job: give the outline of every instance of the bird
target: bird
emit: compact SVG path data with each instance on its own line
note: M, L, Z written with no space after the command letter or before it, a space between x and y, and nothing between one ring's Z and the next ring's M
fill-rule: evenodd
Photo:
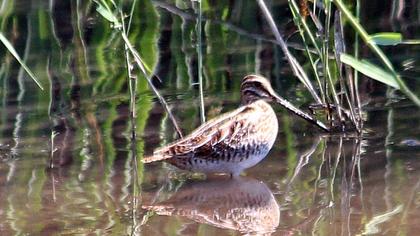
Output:
M278 121L275 113L269 102L276 102L294 114L314 124L321 129L325 131L329 131L328 127L308 114L302 111L294 106L275 92L267 78L259 75L247 75L242 80L240 89L241 95L241 105L236 109L221 115L210 120L203 124L186 136L166 146L156 149L151 156L143 157L142 163L149 163L159 161L164 161L184 170L195 172L208 173L226 173L232 176L238 176L242 171L259 163L268 153L272 147L276 139L278 131Z
M280 208L273 194L264 182L250 178L239 177L237 178L227 179L223 178L206 180L189 180L168 199L155 203L148 203L147 198L142 206L143 209L155 212L157 215L177 217L184 217L199 223L211 225L223 229L235 230L245 235L268 235L275 231L280 222Z

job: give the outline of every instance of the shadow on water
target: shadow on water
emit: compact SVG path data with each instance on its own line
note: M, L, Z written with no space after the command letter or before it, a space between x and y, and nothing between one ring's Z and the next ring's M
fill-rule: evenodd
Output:
M352 235L361 234L416 235L420 230L420 207L419 110L398 95L371 81L363 79L360 86L366 113L365 132L360 136L320 136L310 131L310 126L281 111L277 112L280 125L278 139L268 156L256 166L245 171L244 176L238 179L215 177L204 180L184 173L166 164L159 163L143 166L140 160L145 154L176 139L177 135L166 112L150 92L143 77L138 77L137 118L130 120L130 110L123 46L105 20L99 17L90 1L51 1L47 3L5 0L0 5L0 28L40 79L47 91L40 91L28 78L17 62L3 50L0 71L1 90L0 121L0 235L113 234L175 235L180 232L189 235L222 235L264 233L275 235ZM239 83L244 74L259 73L271 78L275 90L303 107L308 102L305 93L293 79L276 47L268 40L254 4L248 1L227 1L219 6L206 10L204 55L206 112L209 118L236 108L239 101ZM184 6L153 1L138 1L138 15L133 18L131 36L146 63L157 67L155 72L161 79L160 90L179 121L186 134L200 124L196 83L197 79L197 63L194 33L194 16L188 1ZM415 8L402 15L394 9L397 21L388 22L390 11L381 1L369 1L382 15L372 28L391 31L394 27L407 31L412 38L420 36L413 28L420 26L419 20L411 20L405 28L405 15L415 15ZM402 73L410 78L419 77L418 46L387 49L396 56L392 60L399 65ZM290 19L284 3L272 4L279 16ZM416 79L408 80L414 89L419 90ZM131 139L134 126L138 137Z

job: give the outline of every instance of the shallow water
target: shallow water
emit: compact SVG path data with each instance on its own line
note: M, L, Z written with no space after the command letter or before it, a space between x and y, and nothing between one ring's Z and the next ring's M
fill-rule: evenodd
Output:
M139 160L146 154L176 139L177 135L167 114L153 94L148 89L144 78L139 77L136 126L137 140L131 140L132 124L130 120L127 81L122 43L105 22L95 11L95 6L87 1L51 1L50 5L41 1L4 1L0 9L2 30L41 80L45 90L38 89L11 56L2 51L0 125L0 235L109 234L178 235L230 235L253 234L292 235L347 235L368 234L391 235L416 235L420 230L420 111L401 95L363 77L361 85L366 120L363 134L331 135L320 134L309 125L276 106L280 128L277 140L269 155L258 165L245 171L240 178L231 179L227 176L205 176L181 171L167 164L158 163L143 165ZM206 28L206 44L204 52L205 102L207 119L236 108L239 101L239 82L244 74L259 73L270 77L275 90L303 108L312 101L293 77L279 50L270 43L236 31L221 23L220 15L227 10L229 22L251 33L267 35L258 16L251 16L257 7L247 1L239 1L235 4L205 9L205 15L218 21L208 21ZM193 11L184 3L175 1L186 15L175 12L174 3L139 1L139 17L133 17L132 38L146 62L153 66L162 83L155 81L185 134L200 125L198 94L196 79L197 56L194 46L194 22L189 19ZM400 20L389 20L390 9L379 1L372 1L362 7L364 14L378 10L378 19L368 23L371 31L402 31L406 37L419 39L417 11L407 9ZM420 48L416 46L398 46L386 50L413 90L419 95L418 72ZM288 16L284 3L280 1L272 6L280 17ZM278 27L287 28L287 20Z

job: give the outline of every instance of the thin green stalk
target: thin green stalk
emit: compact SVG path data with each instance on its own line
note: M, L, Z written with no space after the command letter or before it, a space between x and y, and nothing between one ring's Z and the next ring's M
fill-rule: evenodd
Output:
M350 23L353 27L359 34L362 39L373 52L377 55L388 70L392 73L402 92L418 106L420 107L420 99L407 87L405 83L401 78L396 72L392 64L387 57L379 47L379 46L370 40L370 36L358 21L347 8L344 3L340 0L330 0L335 3L336 7L346 16Z
M153 84L150 79L147 73L140 56L139 55L137 51L136 51L127 37L124 33L125 32L121 32L121 35L124 41L132 55L136 63L143 73L149 85L149 86L158 98L162 105L166 110L167 111L169 116L172 121L175 128L178 134L181 139L183 136L181 130L178 125L175 119L170 110L168 105L164 99L160 94L157 89Z
M313 86L305 72L294 56L290 53L284 40L277 28L277 27L271 15L271 14L263 0L256 0L269 25L273 33L283 52L288 60L294 74L308 89L311 94L317 103L321 104L322 102Z
M313 7L313 14L317 13L316 12L317 0L314 0Z
M130 52L135 62L141 71L144 75L150 87L157 97L165 110L166 110L173 124L175 129L180 137L183 137L181 130L178 125L175 118L172 114L170 109L168 105L151 81L148 71L151 71L141 58L138 52L134 48L129 40L126 32L123 25L123 14L120 10L122 21L120 22L118 18L114 14L106 2L107 1L101 0L101 2L95 1L98 5L97 12L103 16L104 18L113 23L114 27L118 30L125 44L125 48ZM130 84L130 93L131 101L134 99L132 99L135 95L135 84ZM132 102L131 107L132 111L134 111L135 102ZM117 8L115 2L111 0L111 1L115 8ZM133 2L132 10L133 12L135 2Z
M137 78L132 73L132 67L130 57L131 59L129 52L127 44L124 45L125 51L126 67L127 69L128 79L130 98L130 107L131 129L131 139L134 140L136 139L136 125L135 121L136 115L136 104L137 82ZM128 29L126 30L124 22L124 17L122 11L120 11L121 20L122 24L122 30L123 34L128 35ZM135 2L134 0L132 10L134 7ZM130 17L130 22L132 21L131 20L132 14ZM130 23L129 23L128 28L130 27Z
M361 132L360 128L360 124L356 118L355 110L354 87L353 82L354 82L352 77L343 73L343 64L340 60L340 55L346 52L346 48L344 38L344 31L340 12L336 10L334 13L334 33L335 63L338 69L339 82L340 86L340 91L345 97L341 96L341 105L344 105L344 101L347 102L349 108L349 112L346 112L343 110L344 115L348 117L353 124L359 134Z
M0 32L0 40L7 49L15 58L18 62L28 74L31 78L37 85L41 90L44 90L43 87L34 74L25 63L21 58L8 39Z
M324 76L326 79L329 85L330 91L332 95L333 101L337 109L338 116L340 120L341 123L343 120L342 112L340 108L340 102L338 98L337 91L336 93L334 82L332 81L332 77L331 72L329 66L328 54L329 52L329 40L331 16L331 2L327 1L327 6L325 7L326 11L325 28L323 50L325 60L324 61Z
M132 4L131 10L130 11L130 15L126 31L127 31L127 35L129 34L131 27L132 19L134 12L135 6L137 2L137 0L134 0Z
M201 0L197 0L198 6L198 11L197 32L197 39L198 43L197 47L198 61L198 80L199 84L200 104L200 114L201 122L204 123L205 121L205 109L204 104L203 87L203 83L202 66L203 68L202 61L203 61L202 54L202 11Z
M309 37L311 42L314 46L318 55L322 61L323 56L319 47L314 37L307 24L305 19L301 17L299 13L299 9L296 2L293 0L289 0L289 5L292 11L293 16L296 24L298 27L299 32L301 36L304 46L306 52L310 61L311 66L314 72L322 98L322 102L325 103L325 93L322 87L321 82L317 68L311 52L310 52L309 48L304 32L306 32ZM302 28L302 24L304 28L303 30Z
M292 6L291 10L295 17L297 21L298 19L297 25L300 29L300 25L302 25L303 26L305 31L308 35L312 44L313 44L320 57L322 58L322 56L323 56L319 47L315 39L315 37L312 33L305 19L301 17L301 16L299 13L299 8L295 0L289 0L289 6Z
M362 122L361 113L361 106L359 90L359 74L357 70L354 70L353 85L354 89L354 93L356 100L357 107L358 109L356 114L357 116L358 122L361 126ZM354 53L356 59L359 59L359 35L356 31L355 34ZM359 22L360 18L360 0L356 0L356 18Z

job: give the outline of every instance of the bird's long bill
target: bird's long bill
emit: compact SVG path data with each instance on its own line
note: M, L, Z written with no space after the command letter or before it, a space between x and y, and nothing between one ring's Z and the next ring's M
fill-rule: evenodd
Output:
M330 130L326 125L321 122L317 120L313 117L305 112L296 107L292 104L283 98L278 95L274 93L272 95L275 101L281 105L285 108L297 115L301 117L311 123L314 124L323 130L329 132Z

